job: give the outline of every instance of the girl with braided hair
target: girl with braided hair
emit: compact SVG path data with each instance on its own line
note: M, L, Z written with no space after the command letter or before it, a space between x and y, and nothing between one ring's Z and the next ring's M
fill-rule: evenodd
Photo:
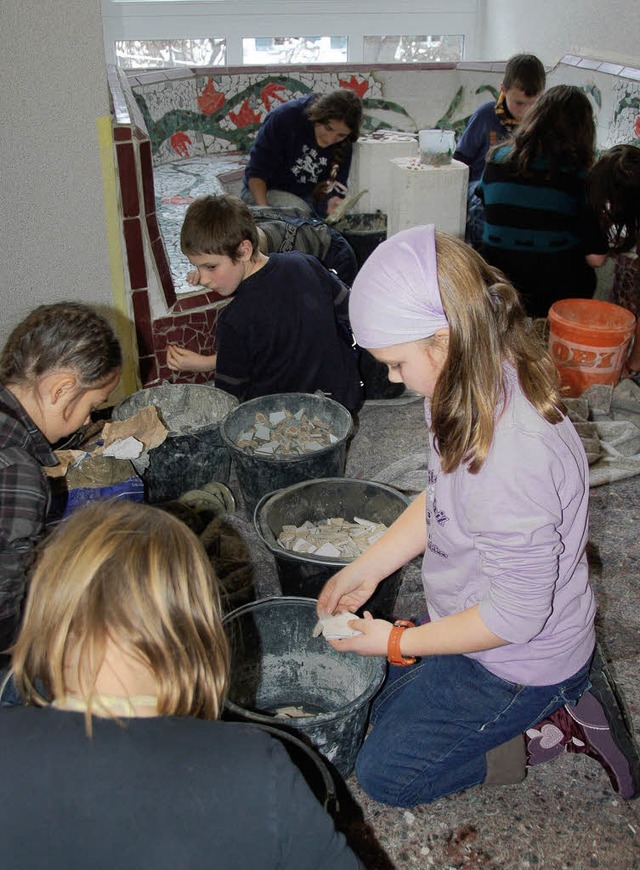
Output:
M50 501L50 491L43 467L59 465L50 445L76 431L88 422L91 411L103 403L119 381L122 359L118 339L107 320L85 304L64 302L38 307L11 332L0 358L0 654L10 645L19 625L26 573L36 544L43 535Z

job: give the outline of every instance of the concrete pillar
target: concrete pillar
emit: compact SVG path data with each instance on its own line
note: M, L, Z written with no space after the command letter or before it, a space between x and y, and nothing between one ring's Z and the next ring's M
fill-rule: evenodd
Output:
M466 216L466 200L468 177L468 166L453 159L450 164L438 167L421 164L417 158L399 157L390 160L388 169L390 193L388 204L387 237L412 226L434 223L437 229L464 239Z
M391 198L389 162L391 158L402 157L410 158L418 155L418 144L415 138L395 138L389 137L381 139L362 137L355 143L349 181L349 193L356 193L365 189L369 191L353 206L353 214L371 213L377 210L387 213Z

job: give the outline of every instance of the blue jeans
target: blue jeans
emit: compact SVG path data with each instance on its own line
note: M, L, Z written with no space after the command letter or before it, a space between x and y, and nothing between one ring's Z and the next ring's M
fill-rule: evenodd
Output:
M522 686L499 678L473 659L462 655L426 656L411 667L390 666L388 677L372 708L371 722L373 728L362 746L356 762L356 774L363 789L375 800L396 806L415 806L482 783L486 777L485 753L532 727L565 703L574 704L588 687L589 661L575 675L559 684L548 686Z

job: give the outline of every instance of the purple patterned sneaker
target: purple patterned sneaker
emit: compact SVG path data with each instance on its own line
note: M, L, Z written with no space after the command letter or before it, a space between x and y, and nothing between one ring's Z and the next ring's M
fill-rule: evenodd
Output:
M598 761L606 771L614 789L624 799L630 800L640 795L640 757L632 737L632 729L626 718L623 705L617 694L614 681L609 674L603 657L597 647L589 675L592 685L591 689L585 692L574 706L564 705L526 733L528 761L530 767L556 757L564 752L581 753L586 754Z
M528 729L525 734L527 757L527 766L534 766L554 759L563 754L567 743L571 738L565 732L567 728L565 707L558 710L540 722L533 728Z

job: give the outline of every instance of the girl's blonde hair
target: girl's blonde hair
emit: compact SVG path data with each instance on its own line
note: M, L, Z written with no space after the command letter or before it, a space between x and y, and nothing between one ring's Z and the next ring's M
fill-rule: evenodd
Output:
M488 265L480 255L457 238L436 232L437 273L443 308L449 324L449 336L446 360L435 387L431 403L432 427L443 470L451 473L463 462L473 474L479 471L489 451L493 439L497 413L507 393L502 366L505 359L515 367L523 393L536 410L551 424L559 422L564 413L555 367L544 346L531 327L516 291L501 272Z
M122 501L95 501L71 515L47 541L31 580L23 625L12 654L12 671L18 689L28 702L43 705L66 696L65 668L77 667L76 682L90 700L109 640L148 668L157 681L158 714L214 719L219 717L228 681L229 651L221 621L220 601L215 574L197 537L176 518L154 507Z

